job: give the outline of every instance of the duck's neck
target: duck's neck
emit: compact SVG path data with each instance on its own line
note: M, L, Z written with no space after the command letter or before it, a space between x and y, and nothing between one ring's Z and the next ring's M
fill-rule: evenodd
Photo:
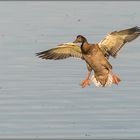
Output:
M83 41L85 42L82 42L81 47L82 53L86 53L84 54L88 53L88 52L90 48L89 43L87 41Z

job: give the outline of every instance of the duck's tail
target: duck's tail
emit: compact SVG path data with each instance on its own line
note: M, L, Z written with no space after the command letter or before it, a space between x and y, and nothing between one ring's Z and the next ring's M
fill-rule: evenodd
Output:
M114 84L118 85L120 81L121 81L119 77L114 74L110 73L108 74L108 78L104 86L103 84L102 86L101 82L96 79L94 75L92 76L90 80L91 80L91 83L92 81L95 85L95 86L99 87L103 87L112 86L110 85Z

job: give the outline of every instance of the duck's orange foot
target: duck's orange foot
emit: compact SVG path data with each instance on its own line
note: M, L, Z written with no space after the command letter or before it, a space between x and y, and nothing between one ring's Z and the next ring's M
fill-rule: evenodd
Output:
M86 80L83 80L80 84L82 88L83 88L90 85L90 80L88 79L84 79Z
M119 77L113 74L112 77L112 79L113 83L118 85L120 81L121 81Z

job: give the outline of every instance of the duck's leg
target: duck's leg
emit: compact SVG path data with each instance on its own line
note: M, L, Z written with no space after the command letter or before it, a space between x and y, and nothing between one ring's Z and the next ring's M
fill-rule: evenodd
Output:
M91 74L92 68L87 64L88 73L87 74L85 78L80 84L82 88L86 87L88 85L89 87L90 83L90 79L89 79Z

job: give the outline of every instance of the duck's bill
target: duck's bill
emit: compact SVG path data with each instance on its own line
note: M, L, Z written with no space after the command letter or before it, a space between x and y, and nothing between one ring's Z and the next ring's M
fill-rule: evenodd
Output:
M76 41L76 40L72 42L74 43L79 43Z
M79 41L77 39L72 42L74 43L79 43Z

